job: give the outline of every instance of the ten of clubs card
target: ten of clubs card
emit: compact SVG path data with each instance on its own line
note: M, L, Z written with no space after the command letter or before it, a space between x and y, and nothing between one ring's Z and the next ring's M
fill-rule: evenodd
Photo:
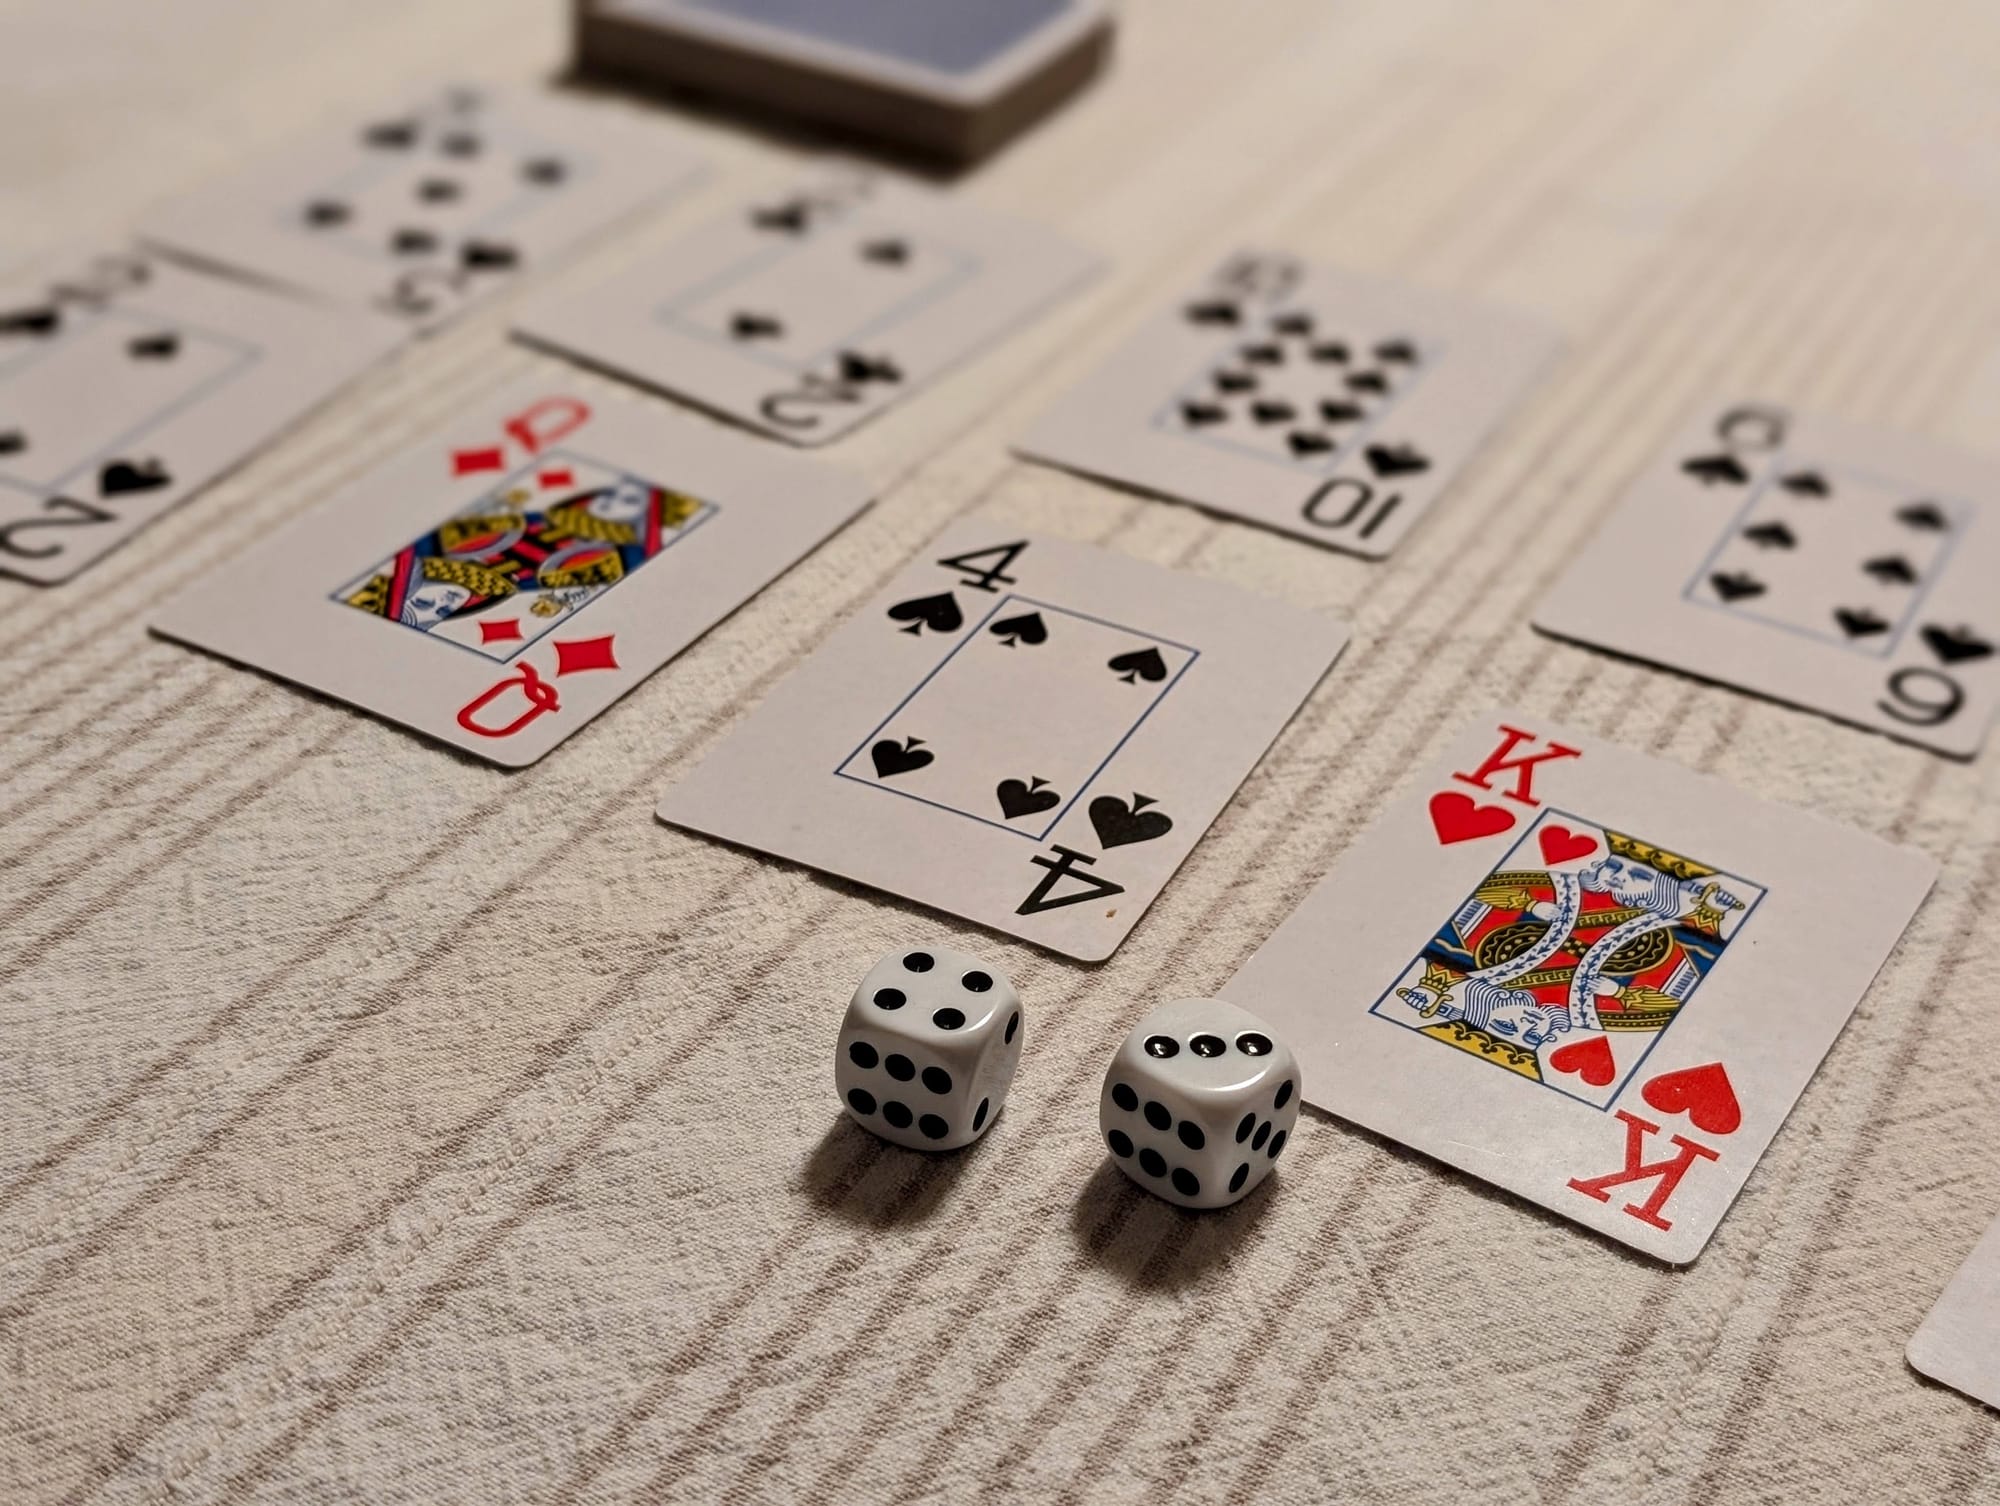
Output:
M874 886L1085 961L1113 953L1341 650L1348 632L1340 623L1220 584L1069 542L968 521L936 540L879 599L831 635L814 656L660 802L660 819Z
M352 305L369 307L419 328L430 329L527 271L555 260L582 240L699 177L700 160L661 128L544 94L462 85L438 90L362 118L328 126L214 183L160 207L141 220L141 234L182 253Z
M1484 438L1523 397L1560 345L1555 333L1533 319L1438 293L1365 280L1276 254L1244 252L1233 257L1183 301L1158 317L1038 420L1017 448L1033 458L1251 520L1300 538L1374 558L1387 555L1451 481Z
M392 458L317 509L251 547L168 605L152 630L328 694L496 763L514 767L534 762L658 668L864 507L870 494L862 480L692 419L530 378L454 421L441 433Z
M983 210L961 198L859 171L826 173L794 190L737 209L601 285L531 307L516 327L521 337L693 402L767 433L806 446L834 439L1016 329L1095 272L1098 259L1040 227Z
M404 333L386 319L341 316L249 287L188 272L152 256L122 253L76 259L50 278L0 288L0 572L44 584L66 580L271 440L400 343Z
M1926 894L1938 869L1933 859L1523 713L1476 718L1411 793L1397 800L1223 991L1283 1030L1305 1068L1309 1101L1673 1264L1698 1256Z
M1639 479L1537 611L1534 624L1544 632L1731 684L1959 758L1976 754L2000 700L2000 468L1931 443L1761 404L1737 404L1702 414Z
M2000 1220L1996 1220L1946 1289L1908 1346L1908 1360L1918 1371L1996 1409L2000 1409Z

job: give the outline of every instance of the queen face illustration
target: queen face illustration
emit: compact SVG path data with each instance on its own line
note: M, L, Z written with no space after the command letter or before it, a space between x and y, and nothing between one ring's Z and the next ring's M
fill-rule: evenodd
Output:
M604 521L636 525L646 516L651 504L653 489L650 485L628 476L596 492L586 505L586 511Z
M472 592L465 586L449 582L426 580L409 592L402 606L398 619L405 625L421 629L428 629L447 619L470 600Z

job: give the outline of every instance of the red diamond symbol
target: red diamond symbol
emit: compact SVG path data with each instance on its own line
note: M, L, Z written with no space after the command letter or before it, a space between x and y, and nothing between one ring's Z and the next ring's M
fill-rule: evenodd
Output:
M504 468L504 455L501 447L495 446L485 448L454 451L452 457L452 474L456 476L480 472L500 470Z
M615 669L619 667L613 655L613 635L606 635L590 639L558 641L554 645L557 657L556 677L583 671Z
M574 473L570 468L558 467L542 471L538 476L539 484L544 488L568 487L574 485Z
M522 636L522 629L517 619L484 620L479 624L483 644L514 641L520 640Z

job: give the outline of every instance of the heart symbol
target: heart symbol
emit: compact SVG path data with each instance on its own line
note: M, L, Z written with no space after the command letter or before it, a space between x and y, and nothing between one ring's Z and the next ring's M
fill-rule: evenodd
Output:
M467 270L508 270L516 266L519 259L517 249L507 244L479 241L470 241L461 246L461 263Z
M799 234L808 229L811 207L805 200L796 200L771 208L752 211L752 224L757 229Z
M1183 421L1191 427L1222 422L1228 417L1226 410L1220 406L1212 403L1187 401L1182 403L1181 408Z
M1385 394L1388 390L1388 383L1382 373L1374 371L1365 371L1352 374L1346 380L1346 384L1351 390L1378 395Z
M567 168L562 160L551 157L531 159L522 166L522 176L528 182L537 186L551 186L561 183L567 175Z
M732 316L730 328L732 336L741 340L774 337L783 334L783 325L777 320L769 316L755 313L739 312Z
M1763 583L1741 571L1730 573L1717 572L1710 577L1710 584L1720 597L1726 602L1759 595L1767 589Z
M52 304L0 313L0 334L24 334L44 336L54 333L60 327L61 317L59 309Z
M304 219L309 226L316 228L329 228L346 223L351 217L352 212L349 206L341 202L332 200L317 200L308 204L304 212Z
M1193 324L1232 326L1240 321L1240 312L1235 304L1223 301L1212 301L1194 305L1185 310L1185 317Z
M1539 844L1545 862L1554 865L1589 855L1597 849L1597 840L1588 834L1576 833L1561 825L1548 825L1539 832Z
M1271 322L1272 329L1281 335L1292 336L1307 336L1312 333L1314 322L1312 315L1304 311L1293 311L1274 317Z
M419 227L406 227L397 230L392 237L391 248L396 255L427 255L437 250L437 237L432 231Z
M1795 495L1805 495L1824 498L1830 495L1830 486L1821 474L1814 472L1799 472L1781 478L1779 485Z
M363 140L366 145L373 148L394 150L407 149L416 141L417 127L413 121L392 121L373 125L364 132Z
M1294 455L1301 456L1326 453L1333 448L1332 440L1327 436L1310 431L1295 430L1288 437L1288 445Z
M105 465L100 472L100 496L107 497L127 493L148 491L169 485L173 478L157 460L149 460L136 465L128 461L118 460Z
M871 747L871 758L878 776L886 778L920 769L934 761L934 754L923 749L920 739L911 738L901 743L891 739L882 739Z
M180 343L178 335L172 332L163 332L156 335L137 337L128 342L128 353L133 359L169 360L178 353Z
M1371 445L1363 452L1376 477L1384 479L1405 474L1418 473L1428 469L1430 464L1428 459L1407 445L1390 446Z
M892 359L885 357L873 357L852 351L840 353L838 358L841 380L864 383L873 381L900 382L903 375Z
M900 239L881 239L869 243L863 247L863 258L877 264L898 266L905 265L909 255L907 243Z
M1418 360L1418 353L1413 343L1403 339L1392 339L1378 344L1375 348L1375 355L1380 361L1413 364Z
M1254 402L1251 407L1252 416L1259 425L1268 425L1273 423L1290 422L1297 414L1291 404L1278 399L1266 399Z
M1555 1071L1579 1076L1588 1085L1600 1088L1610 1085L1616 1074L1615 1060L1607 1038L1599 1036L1565 1045L1550 1055L1549 1064Z
M1059 804L1062 798L1059 792L1047 787L1047 781L1035 777L1031 784L1017 779L1005 779L996 787L996 794L1004 815L1009 820L1047 810Z
M1941 662L1948 664L1988 657L1993 651L1992 645L1978 637L1969 627L1961 626L1950 630L1934 625L1926 625L1920 633L1923 640Z
M1735 1132L1741 1125L1741 1109L1724 1067L1718 1062L1659 1075L1643 1085L1642 1096L1650 1106L1666 1115L1685 1114L1697 1128L1714 1135L1725 1136Z
M1214 378L1215 385L1219 391L1231 394L1238 394L1255 389L1256 384L1255 375L1245 372L1218 371Z
M1842 607L1836 610L1833 614L1838 624L1849 638L1870 636L1887 631L1890 624L1878 614L1867 608L1854 609Z
M27 440L25 434L17 429L0 431L0 456L20 453L27 448Z
M910 600L891 606L886 615L892 620L909 625L899 630L920 636L925 627L941 633L955 632L964 622L954 596L950 592Z
M1722 482L1733 484L1745 484L1749 478L1748 472L1732 454L1693 457L1682 462L1682 471L1697 479L1706 487Z
M1516 816L1503 806L1478 804L1470 797L1458 791L1445 791L1433 795L1429 802L1429 814L1441 846L1506 832L1516 824Z
M1896 515L1899 521L1910 527L1926 531L1944 531L1948 529L1948 520L1942 510L1931 502L1916 502L1899 509Z
M1031 612L995 623L988 629L991 634L1000 638L1007 647L1014 647L1021 642L1033 646L1046 642L1048 635L1046 624L1038 612Z
M1135 793L1130 804L1114 796L1101 796L1092 800L1088 808L1088 814L1101 844L1105 848L1152 840L1164 835L1172 829L1173 821L1163 812L1146 808L1157 804L1153 799Z
M1151 647L1118 655L1107 661L1107 667L1125 683L1132 684L1141 679L1155 683L1164 679L1167 673L1167 665L1157 649Z

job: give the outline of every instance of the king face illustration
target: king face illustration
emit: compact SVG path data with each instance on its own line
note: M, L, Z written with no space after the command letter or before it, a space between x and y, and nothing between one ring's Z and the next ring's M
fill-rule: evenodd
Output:
M554 450L333 594L346 605L504 662L666 550L715 507L581 457Z
M1546 811L1437 932L1370 1012L1538 1083L1602 1107L1613 1099L1653 1045L1692 1002L1765 893L1762 887L1676 853L1566 813Z

